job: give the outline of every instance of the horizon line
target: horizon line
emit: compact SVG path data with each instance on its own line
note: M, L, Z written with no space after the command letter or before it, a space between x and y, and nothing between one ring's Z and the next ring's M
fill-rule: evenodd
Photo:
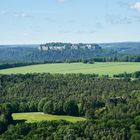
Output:
M0 46L4 45L2 46L11 45L9 46L20 45L18 46L23 45L38 45L48 43L66 43L77 44L81 43L86 44L94 44L92 43L99 44L109 44L114 43L112 44L119 43L140 43L140 41L117 41L103 42L68 42L54 41L49 41L51 42L39 43L9 43L5 44L7 43L3 43L1 44L0 42Z

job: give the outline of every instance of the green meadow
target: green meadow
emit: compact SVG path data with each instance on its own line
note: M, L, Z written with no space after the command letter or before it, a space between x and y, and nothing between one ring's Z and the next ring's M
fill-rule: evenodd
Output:
M12 68L1 70L0 69L0 74L15 74L19 73L23 74L30 73L60 73L64 74L69 73L76 73L91 74L93 73L101 75L107 75L107 74L111 76L114 74L122 73L124 72L131 73L140 70L140 63L136 62L97 62L99 63L92 64L74 63L69 63L51 64L41 64L28 66Z
M39 112L35 112L33 113L15 113L12 115L14 120L19 121L25 120L26 123L30 123L43 121L47 121L60 120L65 120L71 122L84 121L87 119L80 117L66 116L56 115L52 115L46 114Z

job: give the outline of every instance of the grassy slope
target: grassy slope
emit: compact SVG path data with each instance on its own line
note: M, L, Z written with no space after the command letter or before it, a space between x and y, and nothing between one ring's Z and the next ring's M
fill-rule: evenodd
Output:
M82 73L86 74L91 73L89 74L94 73L102 75L106 75L107 74L111 76L114 74L116 74L126 72L130 73L132 72L139 71L140 69L140 63L126 62L108 62L104 63L98 63L92 64L74 63L70 64L66 63L56 64L45 64L29 66L14 68L2 70L0 70L0 74L10 74L23 73L21 74L30 73L35 73L33 72L40 73L46 72L53 73Z
M81 117L64 116L53 115L45 114L39 112L36 112L32 113L15 113L12 115L14 120L26 120L27 123L31 123L36 122L45 121L60 120L64 120L72 122L83 121L87 120L86 119Z

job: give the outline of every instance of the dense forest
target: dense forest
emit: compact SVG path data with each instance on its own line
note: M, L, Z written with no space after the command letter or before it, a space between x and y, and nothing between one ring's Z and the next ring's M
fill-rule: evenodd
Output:
M61 115L81 116L87 118L87 121L83 122L72 123L64 121L58 121L46 122L34 123L30 124L13 122L11 117L8 119L9 123L5 125L5 128L1 127L1 131L2 134L0 138L6 140L24 139L28 139L59 140L98 140L139 140L140 136L140 82L139 77L131 79L129 78L110 79L106 77L99 77L98 75L92 74L85 75L81 74L64 74L66 75L58 74L47 74L43 74L9 75L0 75L0 102L1 106L0 113L1 118L3 118L4 111L9 113L8 117L15 112L35 112L40 111L45 113ZM1 119L1 126L3 125L5 119Z

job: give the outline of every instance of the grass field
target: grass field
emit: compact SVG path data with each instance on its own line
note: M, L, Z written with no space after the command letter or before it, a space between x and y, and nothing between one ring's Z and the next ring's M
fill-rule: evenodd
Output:
M17 121L24 120L28 123L38 122L42 121L46 121L59 120L64 120L72 122L83 121L87 120L86 119L81 117L64 116L53 115L45 114L44 114L40 112L37 112L33 113L15 113L12 115L14 120L19 120Z
M130 73L132 72L139 71L140 69L140 63L130 62L107 62L101 63L101 62L99 63L91 64L75 63L67 64L69 63L53 64L44 64L36 65L21 67L13 68L2 70L0 70L0 74L12 74L23 73L21 74L30 73L45 73L43 72L52 73L64 73L62 74L69 73L79 73L90 74L95 73L101 75L105 75L107 74L111 76L114 74L116 74L126 72Z

